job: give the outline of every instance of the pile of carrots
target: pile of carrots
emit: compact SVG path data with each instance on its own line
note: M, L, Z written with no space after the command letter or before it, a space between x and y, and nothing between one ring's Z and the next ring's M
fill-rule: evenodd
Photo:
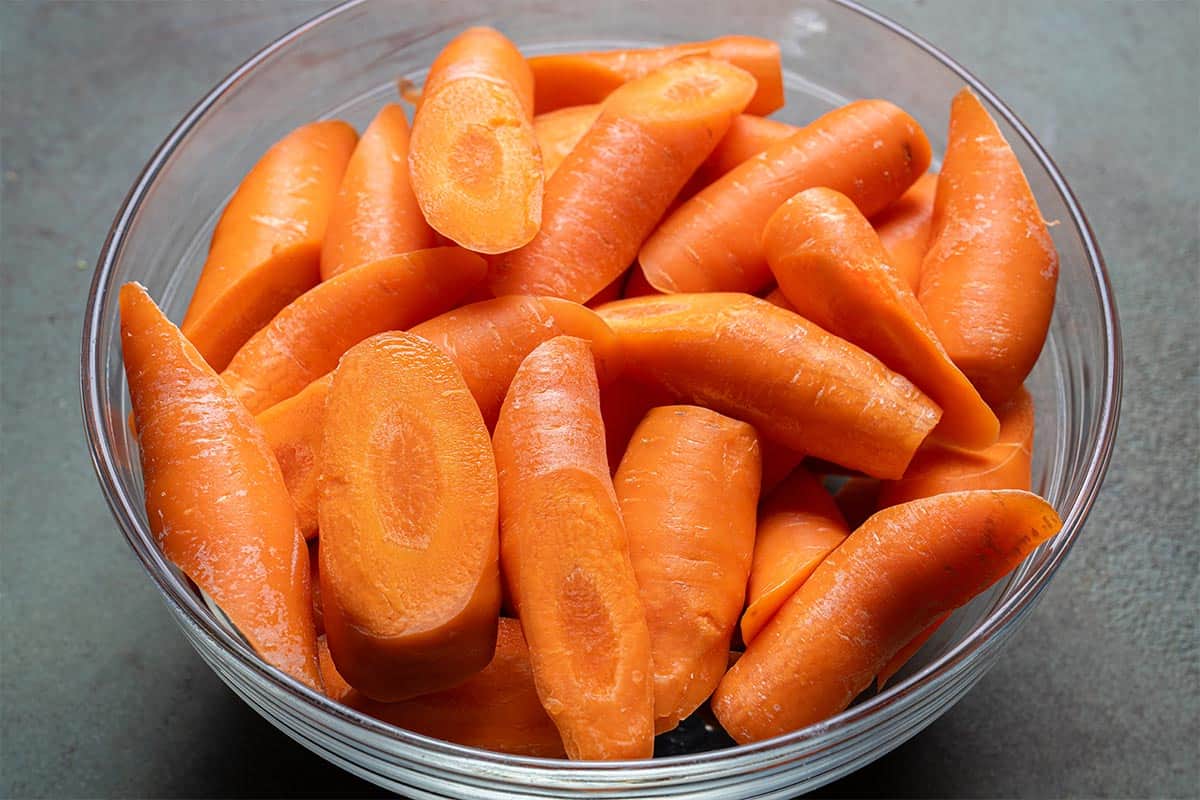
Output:
M649 759L655 739L707 703L730 737L743 744L787 733L840 712L873 683L881 687L953 611L1000 579L1061 527L1054 509L1029 490L1034 407L1022 384L1039 356L1051 318L1057 274L1056 251L1019 163L982 103L966 88L954 98L942 172L930 174L931 146L917 121L886 100L858 100L798 128L766 117L785 102L778 46L744 35L654 49L525 57L500 32L476 27L445 46L419 93L411 129L402 106L387 104L361 136L340 120L305 124L274 145L246 176L222 214L186 317L177 329L137 283L120 290L122 341L150 525L166 555L219 606L262 658L299 682L363 712L420 733L502 752L579 759Z

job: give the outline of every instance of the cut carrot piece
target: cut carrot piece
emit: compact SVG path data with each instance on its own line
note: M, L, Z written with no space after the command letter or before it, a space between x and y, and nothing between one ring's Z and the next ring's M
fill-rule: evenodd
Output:
M611 472L615 473L638 426L651 408L673 404L673 398L666 391L655 385L641 382L623 374L609 384L601 387L600 404L606 440L606 448Z
M597 310L617 335L628 373L637 379L664 387L677 401L702 405L753 424L765 439L881 477L900 477L914 452L941 416L938 407L911 384L869 354L800 317L753 296L734 293L648 296L611 303Z
M259 427L181 332L164 316L140 285L129 283L120 289L121 335L124 362L138 435L148 524L164 554L219 606L229 619L264 660L312 688L320 689L306 547L281 472Z
M781 206L769 220L761 238L768 261L781 290L799 314L872 353L888 367L906 376L944 410L934 435L975 450L995 444L1000 426L994 413L940 345L916 296L891 264L870 223L846 196L824 187L800 192Z
M753 93L755 80L747 73L723 62L702 58L680 60L620 88L607 99L599 117L569 153L547 184L542 228L528 245L491 261L490 287L495 294L548 294L584 303L630 266L641 245L690 176L709 153Z
M655 686L655 729L658 734L673 729L707 699L726 670L731 639L743 606L755 536L755 523L761 473L757 433L750 425L695 406L669 406L652 409L639 424L613 480L628 536L632 561L650 633Z
M557 298L521 296L506 296L458 308L413 327L411 332L428 340L450 356L459 367L478 405L488 428L493 428L512 379L526 356L539 344L560 335L569 335L589 340L603 383L619 370L615 335L595 312L578 304Z
M925 173L898 199L876 215L871 220L882 244L890 257L890 261L914 293L918 292L922 262L928 249L934 202L938 179L936 173Z
M295 394L337 366L338 360L348 348L376 333L407 328L455 306L462 297L485 277L486 264L481 257L456 247L428 249L389 258L352 269L322 283L292 302L241 348L221 375L235 394L255 414Z
M565 158L596 120L603 108L599 103L563 108L537 116L532 120L542 157L543 169L547 180L551 177Z
M850 530L833 500L817 478L801 466L764 501L759 517L747 590L747 607L740 624L743 641L748 645L792 594L805 582L817 567L849 534Z
M747 107L749 114L766 115L784 106L784 93L779 45L772 41L752 36L730 35L707 41L652 48L559 54L533 57L529 62L534 77L536 109L539 114L570 106L599 103L624 83L644 77L674 61L689 57L704 56L732 64L750 73L755 79L757 87Z
M500 483L502 560L504 575L527 638L538 695L559 730L570 759L650 758L653 747L653 677L649 633L606 458L598 386L590 346L578 338L558 337L538 346L525 360L511 384L493 438Z
M947 494L893 507L876 514L835 549L780 609L721 682L711 704L724 729L739 743L763 740L817 723L845 709L898 651L945 612L961 606L1011 571L1035 548L1058 532L1062 523L1052 507L1041 498L1022 491L975 491Z
M532 122L532 74L517 48L500 33L489 28L471 28L452 40L433 63L414 118L409 159L412 186L424 216L435 230L469 250L485 253L502 253L524 245L538 232L542 216L543 170Z
M386 104L364 133L350 159L331 209L321 252L320 278L327 279L348 269L395 255L436 246L437 242L433 231L426 222L417 203L409 177L408 157L410 131L404 111L397 104Z
M902 647L887 663L880 671L876 681L877 690L881 691L889 680L919 651L946 621L950 616L952 612L945 612L913 639Z
M919 298L941 343L954 361L993 406L997 406L1015 394L1031 370L1042 349L1052 315L1058 274L1058 253L1018 160L982 104L968 89L961 90L952 103L947 150L937 188L929 251L923 262Z
M742 114L735 119L712 153L696 172L697 191L774 144L795 134L801 128L780 121L751 114Z
M897 199L928 167L931 155L929 143L917 122L896 106L881 100L862 100L833 111L729 171L676 209L643 245L638 258L649 282L663 292L745 291L753 293L767 287L771 277L759 237L771 214L792 195L811 187L826 186L847 194L868 217Z
M487 431L463 378L451 360L433 345L413 334L381 333L351 348L342 358L328 392L319 478L320 576L326 634L337 668L355 688L377 701L394 701L454 686L485 667L494 652L500 597L497 479Z
M540 704L536 691L526 644L518 620L500 618L495 654L488 666L457 687L395 703L375 702L356 691L337 674L324 640L320 640L322 673L326 680L327 693L331 698L382 721L413 732L463 745L512 754L546 758L563 758L565 754L561 739L552 721Z
M795 308L787 299L781 289L775 288L765 295L763 299L775 306L792 312L797 313Z
M319 458L323 429L326 397L332 376L327 375L314 381L302 391L262 411L256 418L279 464L296 512L298 525L307 539L317 535L317 478L319 471Z
M804 454L770 440L762 440L760 444L762 453L762 474L761 495L766 496L788 477L804 461Z
M628 277L628 271L621 273L602 289L586 302L588 308L594 309L606 303L621 299L623 289Z
M881 481L872 477L853 476L846 479L832 497L851 531L856 529L880 508L879 499L881 488ZM922 451L919 448L914 458L914 462Z

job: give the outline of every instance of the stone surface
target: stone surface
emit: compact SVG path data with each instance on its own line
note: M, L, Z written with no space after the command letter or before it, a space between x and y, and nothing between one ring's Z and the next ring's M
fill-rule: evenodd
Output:
M0 436L0 795L11 797L99 797L374 796L380 793L311 755L277 732L229 692L189 648L123 543L97 489L82 438L78 406L78 337L92 263L124 194L154 147L202 93L253 50L326 6L272 1L257 3L176 2L0 3L0 73L2 80L0 323ZM875 7L944 47L1010 103L1055 157L1090 216L1111 270L1125 333L1125 399L1116 453L1106 486L1078 546L1000 662L966 698L910 743L821 793L833 796L1194 797L1200 780L1197 756L1200 672L1197 635L1198 513L1198 275L1200 76L1200 4L1160 2L905 2L877 0Z

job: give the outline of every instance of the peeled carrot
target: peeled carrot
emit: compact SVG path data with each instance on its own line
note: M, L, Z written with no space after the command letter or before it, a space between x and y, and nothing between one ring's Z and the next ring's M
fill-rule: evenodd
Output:
M314 381L297 394L271 406L257 415L256 420L261 427L267 441L279 464L288 492L292 499L301 532L310 539L317 535L317 482L326 398L332 376L327 375Z
M880 508L879 499L882 482L875 478L860 476L853 476L846 479L833 495L835 503L851 530L856 529ZM913 460L922 452L919 448Z
M411 332L428 340L447 353L460 369L489 429L493 428L510 384L524 358L539 344L560 335L571 335L590 341L598 371L606 383L619 369L615 336L594 311L572 302L552 297L506 296L461 307L413 327Z
M627 279L629 271L620 274L587 301L586 306L589 308L594 309L606 303L621 299L623 289Z
M331 209L321 252L321 279L327 279L356 266L400 254L436 246L436 236L422 215L410 182L408 160L410 131L404 110L396 104L386 104L364 133L350 159Z
M787 299L782 290L777 287L766 294L763 299L772 304L780 308L797 313L795 308Z
M606 441L606 448L611 472L615 473L638 426L651 408L673 404L673 399L669 393L657 386L632 379L627 374L623 374L609 384L601 386L600 403Z
M765 439L881 477L900 477L916 449L938 420L941 410L907 381L865 352L796 315L753 296L734 293L662 295L618 301L597 310L617 335L630 376L662 387L680 402L699 404L753 424Z
M965 87L953 100L946 154L937 188L929 249L922 266L919 297L934 331L953 360L994 407L1018 391L1040 354L1052 315L1058 274L1058 256L1019 161L978 99Z
M148 523L165 555L219 606L263 659L311 688L320 689L309 579L308 552L278 466L259 427L197 351L166 318L140 285L129 283L120 289L121 344L138 437Z
M649 634L623 524L608 469L597 381L590 348L582 339L562 336L539 345L525 360L512 382L500 414L493 439L500 486L502 567L526 637L539 698L557 727L570 759L650 758L654 746L653 670Z
M890 256L890 261L914 293L918 292L922 262L928 249L934 202L938 179L937 174L926 172L898 199L873 217L871 221L883 246Z
M697 190L721 177L742 163L776 143L792 136L800 129L796 126L777 120L751 114L742 114L735 119L712 153L696 172Z
M917 298L892 265L869 222L846 196L826 188L813 188L794 195L771 216L761 237L768 262L781 290L798 313L877 356L887 366L908 378L943 408L936 435L966 447L983 448L994 444L1000 426L994 413L940 345Z
M492 260L489 282L494 294L549 294L584 303L630 266L643 242L693 172L706 157L754 92L754 79L746 72L723 62L697 57L675 62L621 87L606 100L601 114L567 156L547 184L542 228L528 245Z
M748 646L790 596L805 582L821 562L850 534L850 530L832 498L814 475L801 466L764 501L759 516L747 591L747 606L740 625L743 640Z
M643 245L638 258L649 282L662 292L739 291L755 292L766 287L771 279L759 235L771 214L792 195L813 186L827 186L848 195L865 215L873 215L899 197L928 167L931 155L929 143L917 122L896 106L881 100L861 100L831 112L729 171L676 209Z
M528 61L534 75L536 108L538 114L569 106L598 103L623 84L646 76L671 62L694 56L705 56L732 64L750 73L758 85L747 107L749 114L766 115L784 106L784 93L779 45L772 41L752 36L730 35L711 40L653 48L559 54L534 57Z
M525 245L538 231L542 216L543 170L532 122L532 73L515 45L496 30L480 27L468 29L450 42L433 62L415 114L409 156L412 187L425 218L435 230L469 250L485 253L500 253Z
M181 328L214 369L221 371L240 346L282 308L318 282L320 251L330 209L357 138L354 128L341 121L323 121L302 126L272 146L245 177L217 222L208 255Z
M1019 491L973 491L941 495L886 509L873 516L830 554L770 621L717 688L711 705L725 730L739 743L758 741L815 724L841 711L866 687L893 655L943 613L961 606L1015 568L1033 549L1057 533L1062 524L1053 508L1038 496Z
M952 612L944 612L912 640L906 644L881 668L876 680L877 689L881 691L889 680L926 644L950 616Z
M500 599L497 480L487 430L462 376L452 361L432 344L412 334L395 332L376 335L350 349L342 358L330 386L326 406L319 485L320 579L326 634L337 669L360 691L376 700L395 701L457 685L486 666L494 651Z
M385 259L352 269L316 286L286 307L265 327L247 341L230 362L222 376L234 393L255 414L293 395L337 366L338 360L348 348L376 333L407 328L453 307L487 273L483 258L455 247L426 249Z
M562 108L534 117L533 124L542 157L543 169L547 180L551 177L565 158L596 120L600 114L602 106L597 103Z
M631 557L650 634L654 675L655 730L658 734L673 729L707 699L726 670L731 639L743 605L755 537L756 510L761 476L757 433L750 425L695 406L668 406L652 409L637 428L613 481L629 540Z

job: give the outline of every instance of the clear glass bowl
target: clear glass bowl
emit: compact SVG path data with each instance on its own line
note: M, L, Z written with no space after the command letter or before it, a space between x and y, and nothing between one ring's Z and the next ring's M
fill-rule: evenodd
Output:
M980 679L1033 606L1079 534L1101 484L1113 445L1120 394L1120 342L1112 294L1099 251L1081 209L1051 159L1010 110L965 69L908 31L849 1L735 0L698 4L694 0L618 1L602 6L540 0L477 2L349 2L292 31L254 56L204 97L159 148L133 187L104 246L89 297L83 336L81 390L87 436L102 489L127 540L198 653L237 694L288 735L323 757L376 784L413 796L471 798L610 796L719 798L784 797L821 786L886 753L933 721ZM938 151L944 144L950 97L968 83L991 108L1020 159L1052 231L1062 261L1058 300L1049 340L1029 383L1039 409L1033 481L1064 517L1064 529L1002 583L958 613L883 693L867 697L839 716L789 735L751 745L735 746L702 717L658 743L661 757L651 762L569 763L507 756L449 744L394 728L333 703L264 664L161 554L147 527L134 440L124 422L129 408L118 339L117 287L128 280L142 281L173 318L179 319L199 272L217 214L244 173L273 141L313 117L343 117L362 129L382 102L394 99L397 77L417 79L449 37L470 24L494 24L529 52L698 40L734 31L771 37L782 44L788 93L783 119L801 123L853 98L879 96L896 101L921 121Z

